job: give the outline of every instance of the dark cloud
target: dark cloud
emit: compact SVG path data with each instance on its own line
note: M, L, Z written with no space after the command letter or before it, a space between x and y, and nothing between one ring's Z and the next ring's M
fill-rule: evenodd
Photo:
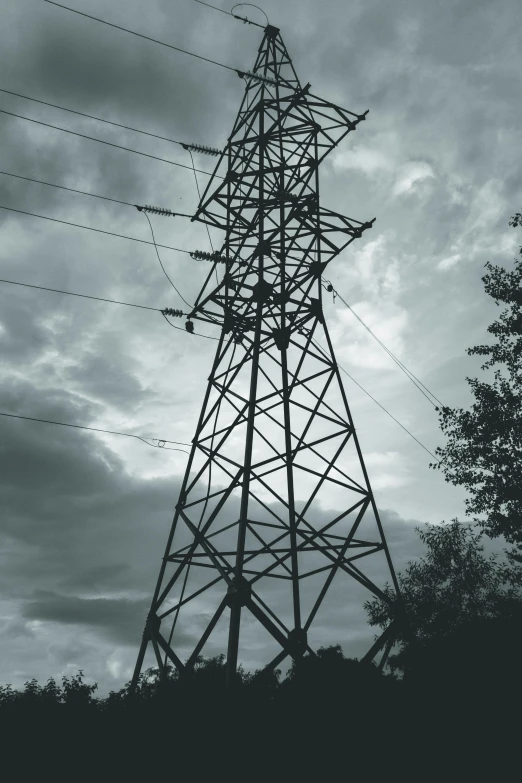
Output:
M132 372L132 358L125 356L117 355L111 359L101 355L95 348L82 358L82 363L66 371L66 379L71 385L81 387L86 394L95 398L102 399L111 404L116 403L120 405L124 398L129 405L147 402L147 391Z
M23 616L29 619L34 619L65 624L72 626L77 625L87 626L102 632L107 638L120 644L136 644L144 625L142 619L146 614L150 603L145 599L132 601L127 599L93 598L85 599L77 597L66 596L46 591L36 593L34 599L26 603L22 610Z
M79 626L93 630L109 641L121 645L137 646L141 637L144 621L150 605L150 599L133 600L124 598L83 598L46 591L35 591L34 597L22 606L22 617L31 620L45 621L65 625L72 628ZM195 644L196 637L177 629L175 642L179 645Z

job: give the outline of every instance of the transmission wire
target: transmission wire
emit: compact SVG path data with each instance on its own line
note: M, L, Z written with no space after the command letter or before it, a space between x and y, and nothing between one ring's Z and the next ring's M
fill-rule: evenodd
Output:
M203 2L203 0L196 0L194 1L198 3L206 6L222 13L227 15L232 16L231 12L227 11L216 6L210 4L206 2Z
M357 381L338 363L339 368L366 394L389 416L412 438L429 454L438 462L436 456L415 436L397 419L379 402Z
M437 407L430 398L428 394L441 406L444 407L438 398L407 368L361 319L344 299L341 295L336 292L338 296L341 300L352 313L361 323L364 327L399 367L426 398L435 408Z
M1 205L0 204L0 209L27 215L54 222L100 233L130 240L151 245L156 244L150 241L118 234L117 233L86 226L59 219L41 215L34 213ZM186 250L170 246L166 246L161 244L157 244L158 247L188 254L190 255L191 251Z
M12 91L0 87L0 92L15 96L55 108L100 122L148 136L173 143L178 145L183 146L183 142L139 129L92 115L38 99Z
M44 420L39 418L0 412L0 416L26 420L79 429L105 433L119 436L123 436L137 439L145 443L150 446L157 448L162 448L169 450L181 451L188 454L189 452L183 449L178 449L149 443L148 440L153 440L158 441L158 444L172 443L180 445L185 445L190 446L190 443L180 442L157 438L146 438L131 434L112 431L100 428L96 428L49 420Z
M56 2L53 0L43 0L45 2L88 18L144 39L153 42L171 49L191 56L237 73L237 69L202 56L188 51L146 35L107 21Z
M145 309L161 313L169 325L186 333L186 330L171 323L165 315L162 309L145 306L131 303L114 300L56 289L36 285L1 279L0 278L0 283L5 283L25 287L58 293L73 296L92 299L109 303L113 303L136 308ZM195 335L207 339L218 340L218 338L196 332L191 333Z
M190 305L177 288L166 271L161 260L157 245L155 239L154 233L151 221L147 213L143 211L142 213L147 219L150 228L157 257L161 267L167 279L178 295L189 308L193 309L192 305Z
M8 280L4 279L0 279L0 283L5 283L25 287L58 293L73 296L101 301L110 303L114 303L127 306L159 312L163 311L159 308L158 308L125 302L73 292L36 285Z
M8 172L0 171L0 175L5 175L43 185L91 197L109 201L123 205L137 208L139 205L105 196L72 188L54 183L52 183ZM192 218L192 215L185 213L177 213L171 212L172 216L188 217Z
M102 144L126 151L172 165L190 170L190 166L179 163L150 154L97 138L48 123L11 112L6 110L0 109L1 113L54 129L85 139L91 140ZM198 169L199 173L205 174L208 176L213 176L208 172ZM47 2L49 0L43 0Z
M234 9L239 6L248 6L253 7L260 11L264 15L266 20L267 26L269 26L269 20L267 15L263 9L256 5L251 3L237 3L232 7L231 12L233 16L235 16L233 13ZM242 19L243 21L251 23L247 18L237 16L236 18ZM264 30L262 25L256 24ZM251 24L255 24L257 23L253 23Z
M96 194L75 189L65 186L38 180L33 178L4 171L0 171L0 175L4 175L51 187L64 190L75 193L121 204L123 205L135 207L137 205L128 202Z
M353 377L339 362L336 362L338 367L369 397L413 439L438 462L437 457L415 436L397 419L357 381ZM313 339L311 341L313 345L324 354L325 353L321 346L317 344Z
M340 292L332 288L335 294L352 313L356 318L392 359L433 406L437 407L425 392L427 392L442 407L444 407L443 403L408 369L376 335L367 325L339 293Z
M194 0L198 3L220 12L227 15L231 16L231 17L249 24L257 26L264 29L262 25L259 24L244 17L237 15L201 0ZM245 5L240 3L236 5ZM252 5L247 3L246 5Z

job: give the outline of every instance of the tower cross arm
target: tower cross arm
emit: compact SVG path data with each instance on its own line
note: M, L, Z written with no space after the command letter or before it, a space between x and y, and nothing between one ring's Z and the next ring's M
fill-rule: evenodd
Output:
M347 109L345 109L312 94L308 94L307 99L307 103L311 110L318 114L323 114L327 117L326 112L329 111L340 120L344 122L348 126L354 126L366 119L369 109L360 115Z
M323 207L319 206L317 213L306 214L303 210L298 215L301 225L301 234L320 238L326 253L328 262L341 252L353 240L361 237L364 231L372 227L376 218L366 222L362 222L345 216ZM347 235L347 240L338 244L333 236L335 234L342 234Z
M319 153L316 165L318 166L331 151L336 148L339 144L348 134L356 129L358 124L366 119L369 109L360 115L356 113L338 106L315 95L308 94L303 100L307 111L311 116L316 127Z
M314 236L321 241L321 271L325 269L328 264L356 239L361 237L363 232L373 226L376 218L364 223L344 216L330 210L320 208L319 216L302 216L301 228L300 233L302 238L309 237L311 240ZM344 238L337 239L336 234L340 237L344 234ZM315 263L310 266L315 268Z
M376 219L375 217L369 221L363 222L353 219L336 212L320 206L319 213L319 221L321 233L339 231L345 233L349 233L354 237L360 237L364 231L372 227Z

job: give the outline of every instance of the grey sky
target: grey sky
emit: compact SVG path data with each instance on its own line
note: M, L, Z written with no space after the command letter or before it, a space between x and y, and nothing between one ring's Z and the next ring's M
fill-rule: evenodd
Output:
M378 217L372 229L333 263L326 276L376 333L446 405L467 405L469 398L464 376L476 374L480 363L465 355L465 347L487 341L486 328L497 312L484 295L480 279L486 260L510 265L520 240L507 223L522 201L517 151L521 145L519 5L515 0L353 1L266 0L262 7L281 32L302 82L311 81L314 93L368 116L322 167L322 203L358 220ZM138 441L4 419L0 422L1 500L0 591L1 683L75 672L80 666L105 689L118 687L129 677L187 455L150 448ZM183 441L191 440L215 344L169 328L159 314L0 284L1 411ZM176 139L220 147L228 135L245 86L234 73L100 25L37 0L2 0L1 87ZM0 277L157 307L184 307L161 272L153 248L0 210ZM192 172L0 114L0 169L136 203L152 203L191 213L198 201ZM398 568L419 551L412 526L463 515L463 495L427 467L431 458L346 377L346 391ZM262 32L188 0L148 0L112 4L102 0L70 0L72 6L235 67L252 68ZM431 450L441 442L435 412L341 304L326 300L325 310L338 358L348 371ZM0 175L0 204L149 240L147 220L132 208L75 195ZM182 148L0 93L0 108L183 163L191 162ZM342 602L320 619L323 643L341 641L347 653L359 654L370 636L361 613L351 616ZM159 242L181 248L208 250L204 227L156 217L152 222ZM181 254L164 250L161 259L186 298L193 301L207 268ZM263 640L252 635L249 665L263 660ZM194 626L181 629L181 648L204 620L204 605ZM212 159L196 155L197 167L210 170Z

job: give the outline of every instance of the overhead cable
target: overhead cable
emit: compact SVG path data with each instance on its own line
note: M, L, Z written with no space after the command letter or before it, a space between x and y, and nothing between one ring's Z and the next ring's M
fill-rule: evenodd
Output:
M329 291L333 292L335 296L339 298L355 317L384 350L397 365L406 375L431 404L437 409L437 406L430 397L434 399L439 406L444 407L442 402L408 369L376 335L338 292L333 287L329 281L325 281L329 285L324 287Z
M0 109L1 113L31 122L37 124L57 130L85 139L126 151L155 160L186 169L191 170L190 166L157 156L120 145L115 143L100 139L91 136L67 129L48 123L21 115L5 110ZM213 173L198 169L197 171L211 177Z
M193 217L190 214L174 212L168 209L146 205L144 206L133 204L133 203L76 189L54 183L51 183L33 178L9 172L0 171L0 175L4 175L47 186L95 198L113 202L119 204L136 208L140 211L146 211L165 216L172 216Z
M171 49L188 55L232 71L237 72L236 68L227 65L188 51L146 35L129 29L94 16L69 7L51 0L43 0L47 3L72 12L95 21L99 22L119 30L158 44Z
M163 266L155 238L153 229L152 224L148 215L145 211L143 213L149 224L154 246L158 260L163 271L167 279L178 295L187 306L191 309L193 309L189 302L185 299L173 282Z
M338 362L338 367L368 396L391 418L413 439L429 454L438 462L436 456L414 435L377 400L351 375Z
M245 23L259 27L263 29L263 25L261 25L244 17L238 15L215 6L201 0L194 0L198 3L206 6L222 13L230 16ZM241 3L237 5L245 5Z
M183 142L167 137L130 126L112 121L93 115L75 110L46 101L5 89L0 87L0 92L18 97L74 114L116 127L131 131L139 134L176 144L186 149L190 148L197 152L208 155L217 156L221 154L221 150L196 143L191 143ZM209 172L200 172L204 174Z
M163 46L199 59L237 73L241 78L245 75L245 71L196 54L159 40L116 24L107 21L56 2L53 0L43 0L45 2L109 26ZM255 74L249 73L249 77L268 83L277 83L269 81L266 77L259 76ZM241 17L237 17L248 23L257 24Z
M132 203L100 195L87 192L61 185L57 185L57 184L39 180L25 176L16 174L10 172L0 171L0 175L4 175L51 187L68 191L87 196L113 202L132 207L137 206Z
M1 92L54 108L107 124L144 135L179 145L184 146L183 142L139 129L82 112L65 107L5 89L0 87Z
M263 9L256 5L251 3L237 3L232 7L231 11L232 15L236 16L233 13L235 8L240 6L242 7L247 6L255 8L261 12L265 17L266 21L266 25L269 26L269 20L267 15ZM241 19L246 22L251 24L255 24L257 23L251 22L247 18L237 16L237 18ZM257 24L260 28L264 26Z
M180 442L157 438L148 438L126 433L91 427L49 420L44 420L39 418L0 412L0 416L32 421L54 425L62 426L79 429L92 431L138 439L147 445L168 450L182 451L184 453L190 453L183 449L172 448L164 445L167 443L190 446L192 445L189 443ZM156 443L149 443L149 441L156 441Z
M25 287L58 293L73 296L111 303L159 312L163 312L162 309L149 306L145 306L131 303L83 294L57 289L31 284L8 280L4 279L0 279L0 283L10 284Z
M3 279L0 279L0 283L9 284L63 294L65 295L91 299L111 303L159 312L162 314L169 325L186 333L186 330L171 323L165 316L177 317L181 317L185 314L180 310L166 307L162 309L114 300L57 289L25 283ZM194 331L192 334L207 339L217 340L217 338L202 334Z
M413 439L431 456L438 461L435 455L414 435L377 400L341 365L337 361L337 365L341 371L345 374L374 402L391 418ZM320 351L324 353L322 348L316 341L312 340L312 344Z
M151 245L155 243L153 242L112 232L78 224L72 222L41 215L34 213L1 205L0 204L0 209L27 215L70 226L92 231L103 234ZM192 251L190 251L174 247L157 244L158 247L188 254L190 255Z

